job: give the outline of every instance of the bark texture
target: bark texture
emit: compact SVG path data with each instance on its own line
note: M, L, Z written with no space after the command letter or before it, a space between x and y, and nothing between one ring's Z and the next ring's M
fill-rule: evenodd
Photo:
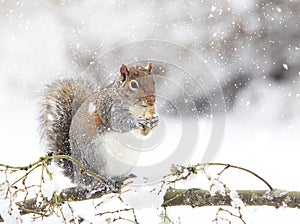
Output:
M169 188L164 197L163 207L178 206L189 206L193 207L214 206L231 206L231 196L218 194L214 196L211 196L209 191L200 189L175 189ZM271 191L267 190L237 190L239 197L243 202L245 206L272 206L276 208L282 207L295 208L300 209L300 192L292 192L276 189ZM79 201L98 198L104 195L113 192L97 192L90 194L79 188L70 188L64 190L59 196L59 202L64 202ZM25 201L17 203L22 215L30 213L36 213L38 214L43 212L43 206L38 206L35 199L30 199ZM0 216L0 221L4 221L3 220Z

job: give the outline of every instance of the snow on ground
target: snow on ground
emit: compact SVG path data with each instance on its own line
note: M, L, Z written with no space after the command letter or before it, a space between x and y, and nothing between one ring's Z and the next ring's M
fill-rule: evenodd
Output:
M299 91L299 83L291 87L273 85L265 80L258 80L248 85L248 90L251 90L251 95L247 90L242 93L234 111L227 114L226 129L222 146L216 160L221 161L226 161L230 163L244 166L260 174L268 180L277 188L292 190L299 190L300 182L300 177L295 174L298 169L298 160L300 140L298 136L300 132L300 119L299 114L300 100L297 94ZM282 91L285 87L287 89Z

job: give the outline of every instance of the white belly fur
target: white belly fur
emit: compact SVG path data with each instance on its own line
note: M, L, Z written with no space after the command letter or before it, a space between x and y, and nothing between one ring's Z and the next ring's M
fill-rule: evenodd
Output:
M111 177L127 176L136 164L140 153L136 151L131 148L129 143L120 139L126 139L125 135L128 135L128 133L120 133L110 132L102 136L100 141L102 141L95 145L99 145L99 150L101 155L106 162L103 170L106 176Z

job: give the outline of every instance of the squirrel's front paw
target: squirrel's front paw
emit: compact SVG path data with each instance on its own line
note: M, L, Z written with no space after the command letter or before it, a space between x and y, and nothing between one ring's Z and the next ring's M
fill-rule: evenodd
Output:
M137 119L138 127L141 131L141 134L145 136L149 134L150 130L158 125L158 118L157 114L155 114L151 117L153 118L150 120L147 118L143 116L138 116Z
M139 129L144 130L148 127L149 128L151 127L151 123L150 120L143 116L138 116L137 119L137 121Z
M151 129L157 126L158 124L158 115L157 114L153 114L152 120L150 122L150 127Z

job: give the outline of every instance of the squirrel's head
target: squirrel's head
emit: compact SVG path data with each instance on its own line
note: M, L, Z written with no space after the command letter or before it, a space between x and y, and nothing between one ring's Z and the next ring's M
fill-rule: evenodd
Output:
M154 78L152 72L152 64L153 63L149 62L146 67L139 66L135 66L127 67L125 64L121 65L119 75L116 81L117 88L123 102L128 105L131 113L134 117L142 116L146 118L150 121L152 121L153 117L156 112L155 107L156 96L155 91L155 83ZM149 134L151 127L148 125L143 125L143 129L140 130L140 133L145 136Z
M152 72L152 64L153 63L149 62L146 67L139 66L135 66L127 67L125 64L121 65L119 75L116 82L118 87L126 99L130 99L135 104L140 104L146 106L153 105L155 102L155 83L154 78Z

